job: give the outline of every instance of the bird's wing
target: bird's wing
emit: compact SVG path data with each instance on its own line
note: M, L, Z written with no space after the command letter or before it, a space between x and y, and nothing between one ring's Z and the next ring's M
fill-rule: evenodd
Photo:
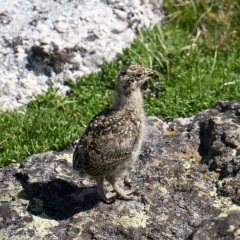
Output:
M138 140L141 125L141 121L134 112L130 111L124 114L119 111L112 109L105 109L94 117L90 122L85 132L79 142L74 154L74 169L81 169L90 175L94 176L98 176L104 173L110 172L116 168L118 164L128 159L131 155Z

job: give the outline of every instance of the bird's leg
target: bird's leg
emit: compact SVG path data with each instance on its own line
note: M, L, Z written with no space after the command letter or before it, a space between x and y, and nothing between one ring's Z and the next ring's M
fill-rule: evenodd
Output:
M113 194L111 197L108 198L105 193L103 186L104 180L104 178L98 178L97 180L96 178L97 184L97 186L100 197L103 201L107 203L111 203L114 202L114 199L112 199Z
M126 190L128 191L126 191L120 188L117 184L116 178L113 176L109 177L106 178L106 179L113 187L116 192L125 199L129 200L133 198L129 196L128 195L132 193L137 189Z
M129 175L129 173L127 173L124 177L124 184L127 186L131 188L132 186L132 181Z

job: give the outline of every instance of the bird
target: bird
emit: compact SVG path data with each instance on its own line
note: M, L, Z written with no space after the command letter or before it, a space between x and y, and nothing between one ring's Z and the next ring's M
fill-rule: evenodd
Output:
M140 65L133 64L124 67L117 76L115 98L111 106L101 111L92 118L86 128L82 136L78 142L73 154L73 169L79 172L80 177L87 177L96 180L99 197L106 203L113 203L117 194L121 197L126 200L132 199L131 195L136 189L124 190L118 185L117 181L118 177L125 175L128 168L133 165L139 155L143 137L145 117L143 106L143 100L141 91L141 87L151 76L155 74L153 70L147 68ZM109 198L106 194L104 188L104 179L111 184L115 192Z

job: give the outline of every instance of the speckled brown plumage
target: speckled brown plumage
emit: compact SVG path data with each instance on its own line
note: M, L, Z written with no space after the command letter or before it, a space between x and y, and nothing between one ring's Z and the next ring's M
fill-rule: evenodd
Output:
M104 178L111 184L116 192L125 199L131 199L128 195L135 190L124 191L118 186L116 178L128 168L136 159L140 151L141 144L144 125L144 112L142 106L142 97L140 89L141 85L153 74L153 71L138 65L131 65L124 68L118 75L117 82L116 99L112 106L95 115L88 125L75 150L73 157L73 168L79 171L80 176L86 175L96 179L99 193L101 198L106 202L111 202L112 198L107 198L103 186Z

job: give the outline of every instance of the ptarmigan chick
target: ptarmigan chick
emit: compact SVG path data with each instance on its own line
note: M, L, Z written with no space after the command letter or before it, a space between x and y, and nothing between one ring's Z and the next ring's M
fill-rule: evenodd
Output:
M117 177L121 175L125 170L135 162L139 154L141 146L144 124L143 100L140 88L147 79L155 73L151 70L139 65L131 65L124 68L118 75L117 80L116 97L112 106L95 115L88 125L83 135L78 143L73 156L73 168L79 171L80 176L88 176L93 179L96 179L100 197L107 203L113 202L113 199L106 196L103 185L105 179L112 185L115 192L125 199L131 199L130 195L135 189L125 191L118 186L117 181Z

